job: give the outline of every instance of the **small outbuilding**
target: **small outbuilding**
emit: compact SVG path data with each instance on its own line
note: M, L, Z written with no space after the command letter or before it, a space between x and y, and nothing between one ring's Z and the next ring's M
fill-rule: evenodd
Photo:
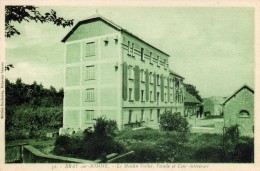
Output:
M251 138L254 134L254 90L248 86L244 85L236 91L229 97L225 100L223 104L224 106L224 125L227 126L234 125L238 125L240 135L245 136L251 136Z
M223 107L222 105L225 100L225 97L211 96L211 97L204 99L204 114L207 115L222 115L223 113Z

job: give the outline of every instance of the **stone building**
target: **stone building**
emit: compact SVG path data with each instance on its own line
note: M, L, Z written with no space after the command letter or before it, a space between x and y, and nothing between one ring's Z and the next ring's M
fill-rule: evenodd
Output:
M239 130L241 134L242 135L249 136L253 136L254 134L254 90L248 86L244 85L236 91L229 97L227 98L223 104L224 106L224 125L226 126L235 125L239 125Z
M204 111L205 115L222 115L223 113L223 105L222 105L225 100L225 97L223 97L211 96L211 97L204 99L204 105L203 103Z
M65 68L64 72L66 77L64 87L63 128L60 129L60 133L71 131L83 130L93 126L97 117L105 115L107 119L111 119L116 120L120 130L124 127L136 127L145 126L157 128L160 116L165 110L179 111L183 114L184 108L184 89L183 82L184 78L169 69L169 61L170 55L161 50L98 14L79 22L72 29L62 40L65 44Z

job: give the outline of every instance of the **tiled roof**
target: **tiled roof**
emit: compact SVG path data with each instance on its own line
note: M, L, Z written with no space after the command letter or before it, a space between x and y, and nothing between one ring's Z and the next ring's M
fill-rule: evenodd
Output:
M170 57L170 55L155 47L149 43L145 41L139 37L123 28L117 25L111 21L105 18L99 14L98 13L86 19L78 22L70 31L62 40L62 42L66 42L66 41L73 33L81 24L87 23L94 20L99 20L99 19L103 21L117 30L120 31L124 32L134 37L144 43L150 46L164 54L169 57Z
M189 103L196 103L200 104L201 102L200 101L195 98L197 97L195 97L189 93L187 92L185 92L184 102Z

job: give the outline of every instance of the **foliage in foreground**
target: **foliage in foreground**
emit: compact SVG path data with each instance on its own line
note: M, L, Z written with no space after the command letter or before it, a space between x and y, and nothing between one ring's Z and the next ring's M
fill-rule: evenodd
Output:
M14 26L12 22L16 22L20 23L25 21L26 22L33 21L41 23L51 23L57 26L62 26L64 27L73 25L73 20L67 20L61 17L58 17L56 11L52 10L51 11L44 14L41 13L38 9L38 7L32 6L5 6L5 37L9 38L15 35L19 35L21 34Z
M241 137L240 134L239 129L239 125L232 125L228 127L227 126L224 136L224 140L223 147L225 151L225 160L232 162L239 163L247 163L254 162L254 140L253 138L245 137Z
M104 117L100 117L96 119L96 123L94 126L94 130L87 129L83 132L83 136L81 135L74 135L70 136L66 135L59 136L56 140L55 144L54 153L58 155L70 156L92 160L99 158L103 160L107 154L114 153L120 153L124 150L122 145L114 139L118 131L117 125L116 121L112 120L108 120Z
M135 153L117 162L122 163L159 163L163 162L184 163L228 163L232 162L234 163L243 162L241 163L253 162L252 158L253 154L253 139L248 137L240 137L238 143L232 142L228 149L223 149L223 136L218 134L206 134L192 133L170 132L148 129L147 129L133 131L131 130L125 130L119 133L116 139L120 142L126 147L127 151L134 151Z
M185 117L184 117L178 112L173 113L170 111L166 111L161 115L160 120L160 128L165 131L170 131L185 132L189 132L190 130L189 124Z
M19 77L15 83L11 83L7 78L5 82L6 84L6 122L5 128L6 136L6 140L14 140L28 138L38 138L46 135L46 133L52 131L56 130L62 126L62 110L63 92L63 88L58 91L52 86L48 89L44 88L42 85L35 82L32 85L23 83Z

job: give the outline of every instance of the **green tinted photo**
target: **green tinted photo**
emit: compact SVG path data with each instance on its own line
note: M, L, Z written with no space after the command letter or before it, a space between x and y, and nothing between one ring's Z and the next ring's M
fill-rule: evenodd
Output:
M5 92L6 96L5 127L5 163L155 163L254 163L254 114L255 26L255 12L253 7L193 7L97 6L7 6L5 8Z

